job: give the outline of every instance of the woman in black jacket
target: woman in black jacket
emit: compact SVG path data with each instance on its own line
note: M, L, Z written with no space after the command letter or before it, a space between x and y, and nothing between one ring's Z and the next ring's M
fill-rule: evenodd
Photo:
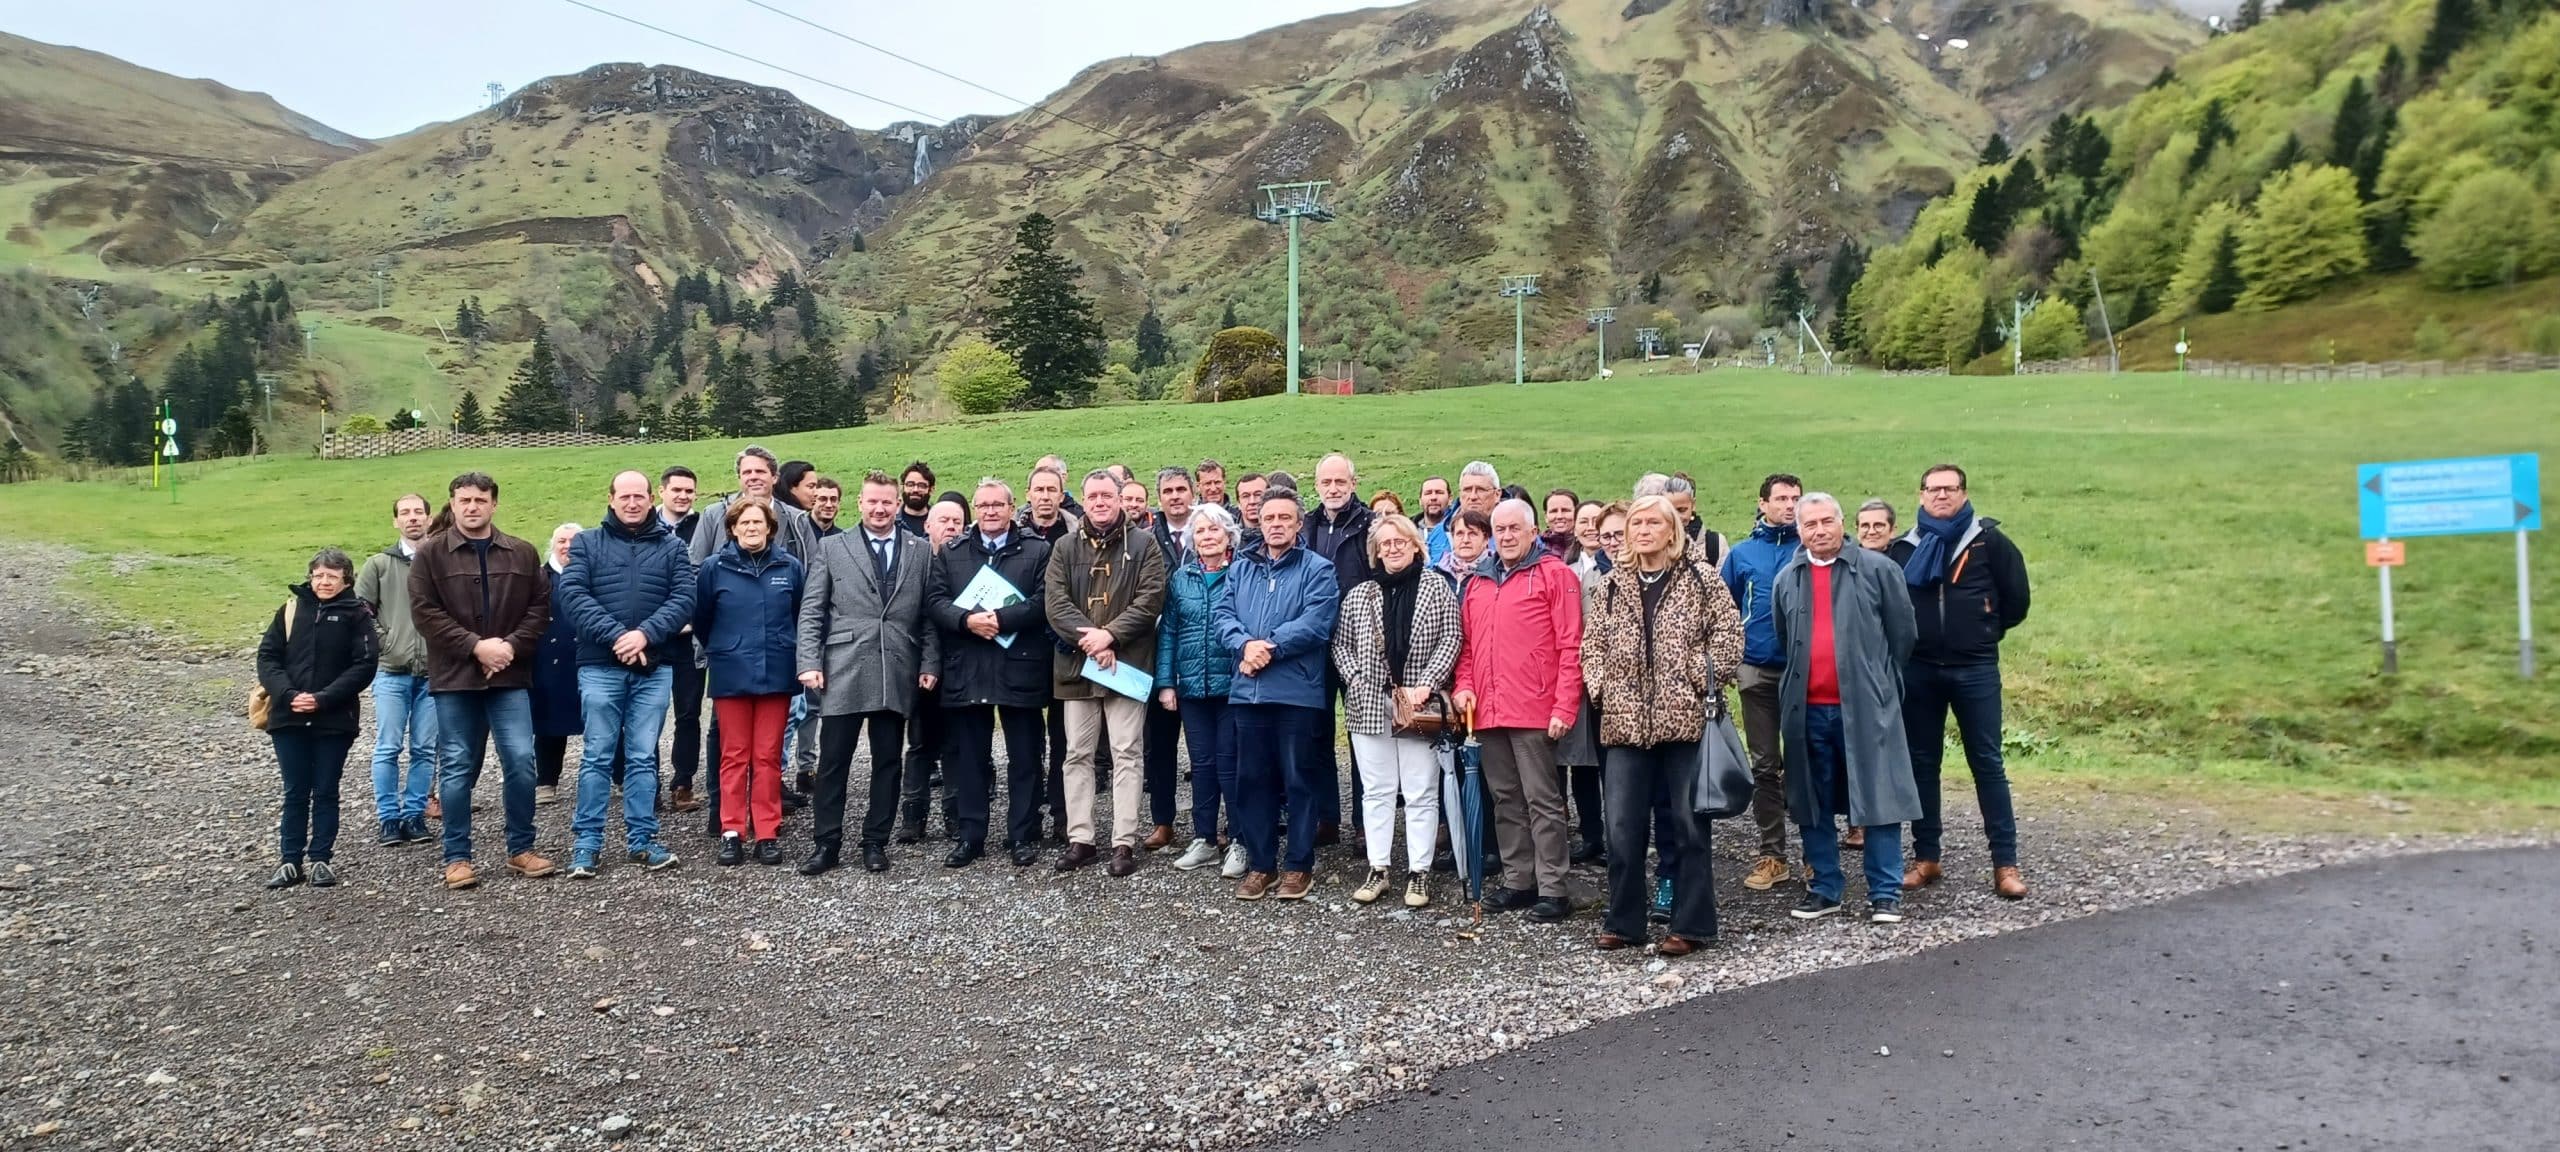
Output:
M306 583L293 587L294 599L279 609L259 645L256 673L270 700L266 728L275 748L285 789L279 831L280 863L265 886L277 890L307 881L319 888L338 883L331 865L339 823L339 789L345 762L360 727L360 698L371 682L378 656L378 640L371 612L353 592L354 564L345 552L331 547L313 556Z

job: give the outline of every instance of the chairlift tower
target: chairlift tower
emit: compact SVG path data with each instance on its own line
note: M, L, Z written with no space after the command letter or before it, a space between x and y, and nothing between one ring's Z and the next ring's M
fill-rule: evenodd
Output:
M1657 327L1640 327L1637 334L1637 341L1643 358L1650 363L1659 347L1661 329Z
M1591 308L1586 315L1596 327L1598 351L1596 378L1606 379L1607 375L1606 354L1606 326L1614 317L1615 308L1611 307Z
M1285 224L1288 240L1288 288L1286 348L1287 392L1295 396L1300 389L1299 226L1301 219L1323 222L1334 219L1333 211L1324 204L1322 198L1329 180L1260 185L1264 203L1255 215L1266 223Z
M1525 298L1540 294L1536 284L1537 274L1507 275L1501 278L1500 295L1515 300L1515 386L1525 383Z

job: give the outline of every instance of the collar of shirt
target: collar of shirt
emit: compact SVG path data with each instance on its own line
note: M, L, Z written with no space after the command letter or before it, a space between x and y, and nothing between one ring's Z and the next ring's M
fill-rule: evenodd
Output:
M873 545L895 545L898 533L895 529L885 535L873 535L867 523L863 527L862 534L867 542Z
M1836 554L1828 559L1816 556L1808 550L1805 554L1807 560L1817 566L1828 567L1838 562L1845 553L1845 547L1842 552Z
M983 549L990 553L1001 551L1009 541L1011 531L1002 534L990 537L982 532L978 534Z
M417 555L417 550L413 543L404 538L397 542L401 555L407 559L414 559Z

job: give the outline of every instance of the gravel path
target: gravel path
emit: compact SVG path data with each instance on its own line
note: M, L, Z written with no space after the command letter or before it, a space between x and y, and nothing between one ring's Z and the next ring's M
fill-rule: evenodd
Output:
M848 870L813 882L776 868L717 869L691 821L671 838L685 864L654 876L615 866L593 883L491 876L476 893L444 893L431 846L374 847L363 739L345 780L342 888L268 893L276 787L271 753L236 713L251 675L242 653L184 653L135 630L92 629L54 599L45 575L68 569L70 554L16 542L0 546L0 973L17 998L0 1025L0 1143L50 1148L442 1147L535 1148L1215 1148L1296 1133L1373 1099L1426 1086L1435 1072L1605 1019L1718 991L2325 863L2451 843L2269 841L2162 823L2102 806L2040 812L2022 829L2037 897L2013 906L1988 897L1977 827L1950 827L1950 885L1911 901L1914 919L1897 927L1787 921L1792 892L1746 893L1738 834L1718 845L1724 947L1680 963L1590 951L1591 914L1554 929L1503 916L1470 939L1449 888L1424 915L1351 905L1357 861L1339 847L1322 854L1315 900L1239 905L1212 872L1177 874L1160 855L1129 880L1013 869L1001 856L955 874L914 848L884 877ZM566 804L540 809L541 849L566 853ZM498 832L494 794L481 831Z

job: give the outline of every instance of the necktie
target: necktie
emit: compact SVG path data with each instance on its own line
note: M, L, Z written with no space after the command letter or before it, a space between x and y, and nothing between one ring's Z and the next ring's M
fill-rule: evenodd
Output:
M885 590L892 581L891 541L876 539L871 539L869 543L874 554L879 583Z

